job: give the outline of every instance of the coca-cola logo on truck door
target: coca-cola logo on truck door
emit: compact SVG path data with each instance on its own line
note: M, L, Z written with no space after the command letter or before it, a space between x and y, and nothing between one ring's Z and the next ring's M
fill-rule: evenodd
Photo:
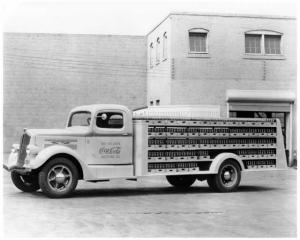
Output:
M102 154L120 154L121 148L122 147L102 147L99 149L99 153Z
M120 142L101 142L101 145L99 149L99 153L102 159L103 158L120 158L121 148Z

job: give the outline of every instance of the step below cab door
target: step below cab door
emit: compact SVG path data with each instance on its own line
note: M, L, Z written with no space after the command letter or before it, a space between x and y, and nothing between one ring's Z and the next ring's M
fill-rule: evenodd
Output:
M86 138L86 144L87 160L89 165L126 165L133 164L132 147L133 147L132 124L131 114L122 110L109 109L105 109L97 112L94 117L92 121L93 129L94 134Z

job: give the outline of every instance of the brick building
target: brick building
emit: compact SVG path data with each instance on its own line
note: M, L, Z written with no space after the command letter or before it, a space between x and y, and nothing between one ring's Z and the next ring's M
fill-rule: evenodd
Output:
M65 126L68 113L70 109L78 105L97 103L110 103L123 104L132 108L139 107L146 104L146 38L142 36L81 35L69 34L4 33L4 110L3 114L4 146L4 151L9 151L12 144L18 142L23 128L61 128Z
M296 54L296 18L272 16L202 14L192 13L171 13L146 36L81 35L69 34L34 34L8 33L4 34L4 150L9 151L11 144L18 141L21 132L24 127L44 128L63 127L69 110L76 105L95 103L114 103L126 105L132 108L148 105L184 104L189 105L219 105L222 117L278 117L282 122L286 145L291 163L293 153L296 149Z
M184 104L213 104L221 106L221 116L226 117L276 117L280 119L283 127L286 147L291 162L293 153L296 148L296 124L295 115L296 77L296 20L290 17L242 15L228 15L185 13L171 13L147 35L148 56L147 69L147 101L149 105Z

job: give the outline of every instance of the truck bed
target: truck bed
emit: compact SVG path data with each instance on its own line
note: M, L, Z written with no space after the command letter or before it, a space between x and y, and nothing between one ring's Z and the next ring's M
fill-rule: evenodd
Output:
M229 118L208 119L176 117L163 117L159 118L138 116L133 118L134 128L134 145L135 151L134 158L136 169L135 176L154 175L191 174L209 174L211 165L217 155L221 153L228 152L236 154L241 159L243 164L242 169L246 171L278 169L286 167L286 160L280 121L276 119L263 119Z

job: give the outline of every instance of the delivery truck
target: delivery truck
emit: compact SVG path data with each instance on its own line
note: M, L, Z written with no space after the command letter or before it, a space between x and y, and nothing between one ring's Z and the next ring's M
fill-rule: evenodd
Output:
M44 194L51 198L58 198L70 196L76 187L79 179L91 182L106 181L117 178L136 180L140 177L153 176L164 176L171 185L177 188L189 188L196 180L205 181L214 191L223 192L229 192L237 190L241 179L241 172L278 170L287 168L282 131L279 119L216 118L174 115L150 114L148 108L133 112L123 105L98 104L75 107L70 111L65 129L25 129L19 144L13 144L9 158L4 161L4 168L11 172L11 179L15 186L25 192L33 192L41 189Z

